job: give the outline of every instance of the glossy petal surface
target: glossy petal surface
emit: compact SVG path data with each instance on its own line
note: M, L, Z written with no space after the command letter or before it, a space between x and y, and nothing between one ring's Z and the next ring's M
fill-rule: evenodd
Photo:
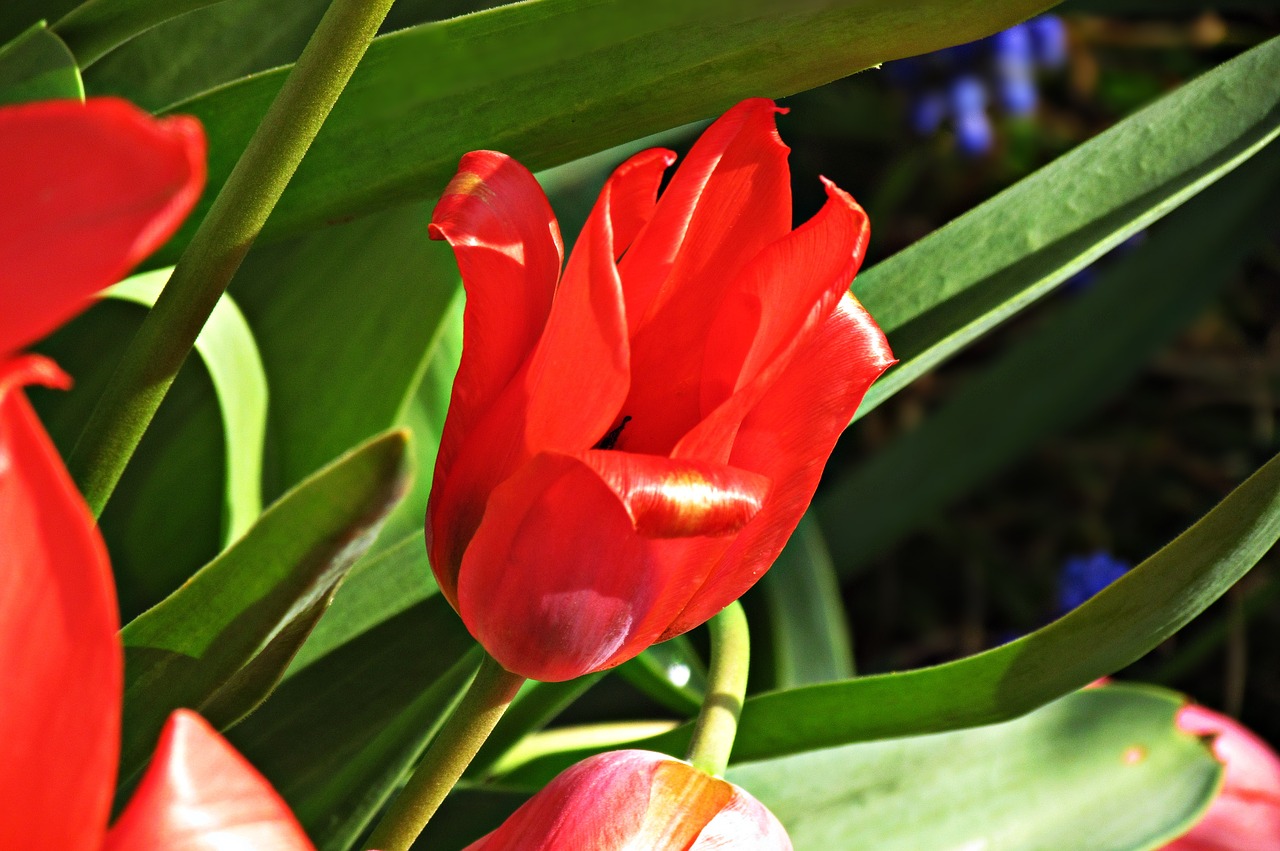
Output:
M708 851L720 848L749 848L758 851L789 851L792 847L782 828L769 812L741 789L665 755L631 749L600 754L568 768L516 812L500 828L469 846L467 851L560 851L564 849L592 849L596 851Z
M50 362L32 355L0 364L0 670L5 672L0 684L0 849L96 849L107 821L118 756L122 665L114 587L104 546L88 510L20 388L29 382L66 386L66 377Z
M741 422L728 460L734 467L753 471L770 478L774 485L766 505L740 533L684 609L663 634L664 640L700 625L750 588L775 560L810 503L828 457L870 385L895 361L883 333L852 295L845 295L814 337L772 385L770 390Z
M1252 732L1230 718L1200 706L1188 705L1178 713L1178 726L1185 731L1203 736L1212 736L1215 755L1224 765L1224 785L1204 817L1188 834L1165 847L1169 851L1257 851L1261 849L1280 848L1280 757Z
M479 408L455 392L447 426L457 438L438 463L426 521L429 556L440 587L479 641L509 670L539 680L563 680L620 664L655 641L697 626L749 588L776 557L814 493L823 465L870 383L893 361L883 335L847 292L865 251L869 230L865 213L848 194L826 181L828 201L813 219L793 231L787 153L774 124L779 108L766 99L745 100L708 127L659 195L663 174L674 159L663 149L641 152L620 167L606 184L544 313L535 344L528 323L514 322L526 356L505 386ZM508 200L476 178L466 161L444 208L465 191L468 205L486 210L479 222L522 218L527 233L546 232L545 199L523 179ZM469 285L497 293L528 282L469 265L477 224L469 223L449 235ZM464 368L467 347L486 348L484 337L464 340Z
M746 471L599 450L582 457L540 454L494 492L482 523L464 557L458 589L460 614L474 635L507 670L544 681L561 681L615 665L650 645L687 601L738 531L760 509L771 483Z
M755 98L738 105L707 129L675 173L652 219L620 264L632 337L632 387L623 412L636 417L618 448L650 454L668 454L679 438L700 420L701 355L710 325L731 281L758 252L789 233L791 216L790 187L786 159L787 152L773 124L777 107L770 101Z
M113 283L170 236L198 199L205 177L203 132L194 118L178 117L156 120L124 101L104 97L81 104L75 101L50 101L0 108L0 269L4 270L5 309L0 314L0 353L12 352L41 337L86 307L93 294Z
M434 211L429 231L433 239L446 239L453 248L467 295L464 317L465 346L452 394L449 417L444 428L436 471L437 481L447 474L458 453L459 443L529 357L545 326L563 261L563 245L556 219L542 189L524 166L502 153L479 150L465 155Z
M131 801L109 833L103 851L311 851L313 847L286 804L263 777L197 714L180 709L169 718L151 763Z
M576 451L597 442L610 428L629 387L630 361L623 296L615 262L625 245L652 215L658 183L673 157L668 151L644 151L617 169L605 186L571 258L548 315L539 324L540 335L513 378L472 423L465 415L457 421L468 430L455 449L457 473L446 480L451 461L437 462L437 488L429 510L429 540L450 546L432 548L432 562L444 593L454 600L454 576L463 549L480 521L485 495L539 450ZM446 431L459 393L456 383ZM463 361L473 338L465 336Z

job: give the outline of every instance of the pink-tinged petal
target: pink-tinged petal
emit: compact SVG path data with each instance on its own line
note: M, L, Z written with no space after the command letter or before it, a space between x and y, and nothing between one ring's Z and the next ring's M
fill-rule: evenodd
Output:
M117 765L123 666L115 593L107 555L94 521L20 388L30 382L66 387L67 379L51 362L34 355L0 363L0 669L4 674L0 682L0 848L96 851L106 827Z
M668 756L644 751L631 750L605 753L584 760L561 773L495 831L467 847L466 851L562 851L566 849L592 849L596 851L625 851L629 849L687 849L698 846L698 835L733 801L737 788ZM787 847L739 844L733 847L770 851Z
M733 796L729 802L702 831L689 851L717 851L721 849L755 849L759 851L792 851L793 847L784 827L766 807L739 787L733 785Z
M288 807L268 782L227 742L196 713L180 709L170 716L150 765L132 799L108 835L102 851L312 851L313 847Z
M852 295L845 295L806 347L801 350L763 398L741 422L728 462L736 468L751 470L771 479L774 485L766 505L742 531L686 608L662 635L664 639L683 633L707 620L750 588L774 561L810 503L825 464L841 432L848 425L868 388L895 361L883 333Z
M824 178L828 201L816 216L799 228L761 251L735 280L710 327L704 354L701 411L706 415L780 359L794 341L807 339L831 312L838 300L844 295L861 264L870 235L866 214L853 198Z
M545 322L544 330L523 367L478 420L462 419L467 434L454 462L439 462L428 517L428 544L434 568L446 597L455 601L455 578L462 552L479 523L488 493L537 451L580 452L597 443L611 428L630 385L630 361L623 294L615 263L626 243L652 214L657 187L673 156L665 150L643 151L616 170L605 185L572 255ZM458 390L445 429L454 424Z
M431 238L447 240L455 253L467 297L464 315L464 349L441 442L436 471L437 483L448 473L461 445L476 423L526 361L543 331L563 262L563 244L556 219L545 194L531 173L515 160L499 152L479 151L466 154L433 212L429 233Z
M1214 753L1224 766L1223 786L1204 817L1185 836L1164 847L1169 851L1255 851L1280 847L1280 757L1251 731L1226 716L1200 706L1188 705L1179 710L1177 725L1183 731L1202 736L1212 736Z
M156 120L126 102L109 97L87 101L47 101L0 108L0 295L0 357L40 338L87 306L92 295L122 278L129 269L169 238L198 199L205 180L205 142L199 123L188 116Z
M631 451L665 455L700 418L701 355L709 324L731 281L757 253L789 232L791 219L790 187L786 159L788 149L778 137L773 118L779 109L769 100L755 99L740 103L707 129L676 172L651 219L620 263L632 336L632 388L622 411L635 419L620 445Z
M458 611L471 632L507 670L538 680L561 681L619 664L649 646L684 606L733 539L764 502L771 484L762 477L728 468L596 450L579 457L540 453L493 492L481 524L465 553L458 581Z

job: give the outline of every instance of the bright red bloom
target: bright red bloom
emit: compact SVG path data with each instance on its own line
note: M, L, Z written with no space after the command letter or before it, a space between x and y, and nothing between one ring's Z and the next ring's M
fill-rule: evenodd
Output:
M624 750L595 755L565 770L493 832L467 847L466 851L559 851L563 849L693 851L734 848L758 851L789 851L793 847L781 823L761 804L738 786L714 777L670 756L641 750Z
M1165 846L1166 851L1257 851L1280 848L1280 757L1252 732L1228 717L1200 706L1188 705L1180 710L1176 723L1183 731L1202 736L1212 736L1214 753L1224 766L1223 786L1204 817L1185 836Z
M652 644L698 626L746 591L769 568L812 498L824 463L867 388L894 361L884 335L847 290L861 262L868 237L867 217L850 196L825 180L828 202L814 218L792 231L787 149L776 134L773 102L757 98L740 104L706 129L657 201L654 196L675 155L659 148L638 154L616 170L604 188L563 272L560 231L544 194L527 169L499 152L474 152L465 156L433 215L431 234L452 244L467 292L464 350L440 447L426 526L429 553L440 587L479 641L505 668L539 680L563 680L619 664Z
M154 120L122 101L50 102L0 109L0 410L0 672L0 848L33 851L98 851L102 849L274 849L303 851L312 847L280 797L222 738L191 712L172 715L152 764L124 815L109 832L107 825L118 759L123 662L113 581L105 548L90 514L20 387L31 382L65 387L68 379L47 359L15 352L85 307L93 293L112 283L171 234L198 198L204 179L204 140L199 125L191 119Z

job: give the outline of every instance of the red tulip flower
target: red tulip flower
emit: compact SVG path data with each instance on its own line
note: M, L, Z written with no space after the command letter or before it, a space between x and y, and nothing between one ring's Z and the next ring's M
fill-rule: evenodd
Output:
M1184 836L1165 847L1166 851L1260 851L1280 848L1280 757L1252 732L1230 718L1200 706L1188 705L1180 710L1176 723L1182 730L1199 736L1212 736L1214 753L1224 766L1224 784L1202 819Z
M593 849L599 851L634 849L701 851L730 848L757 851L791 851L792 845L781 823L761 804L738 786L710 775L666 755L640 750L625 750L595 755L565 770L493 832L467 847L466 851L560 851L564 849Z
M467 291L463 353L437 461L426 526L429 554L439 585L473 634L508 671L554 682L611 667L704 622L747 590L773 562L812 498L825 461L871 383L894 361L881 331L847 290L861 263L868 236L867 216L850 196L826 180L827 203L811 220L793 230L786 148L776 133L773 102L757 98L737 105L705 131L658 199L657 189L675 155L659 148L638 154L614 171L562 271L563 248L556 220L542 190L525 167L499 152L466 154L433 215L430 234L452 244Z
M68 379L48 360L16 351L80 311L97 291L119 279L135 263L169 237L197 199L204 181L204 138L198 123L185 117L156 121L122 101L47 102L0 109L0 464L0 777L0 848L30 851L198 851L202 849L308 849L312 847L282 800L230 745L195 714L180 710L170 718L150 767L119 821L107 830L119 749L123 661L114 587L106 552L93 519L20 388L31 382L65 387Z

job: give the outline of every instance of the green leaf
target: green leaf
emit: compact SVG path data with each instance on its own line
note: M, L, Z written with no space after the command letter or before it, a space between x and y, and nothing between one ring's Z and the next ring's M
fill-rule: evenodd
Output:
M465 151L484 148L505 150L536 171L666 128L715 115L748 95L780 96L807 89L890 59L928 51L995 32L1050 5L1044 0L992 0L958 5L952 0L848 0L783 4L762 0L693 4L672 0L534 0L392 33L375 40L269 220L263 238L276 238L403 201L437 196ZM202 205L214 197L289 71L285 67L220 87L172 108L199 117L210 133L209 182ZM203 215L197 210L182 233L153 260L157 264L171 262Z
M271 389L276 481L266 483L269 495L304 478L346 448L401 422L458 288L456 267L448 246L427 239L428 208L410 204L312 235L255 249L247 257L229 289L255 332Z
M409 608L290 676L257 711L228 733L228 738L272 783L289 804L320 851L345 851L350 848L418 759L447 712L478 666L480 652L443 597L436 595ZM309 741L320 746L298 746Z
M246 534L168 598L127 625L122 632L126 662L121 778L128 779L144 764L169 713L180 706L197 709L219 728L229 726L255 707L266 696L318 618L338 582L373 539L382 520L402 494L406 479L404 434L395 431L346 454L271 506Z
M1178 731L1174 722L1182 696L1149 687L1111 686L1072 694L1016 721L969 730L828 749L731 768L727 778L749 790L783 822L797 851L855 847L889 851L981 849L985 851L1122 851L1158 847L1187 830L1202 814L1218 790L1222 770L1207 747L1195 737Z
M74 57L63 42L40 21L12 40L0 47L0 106L38 100L73 98L83 100L84 90Z
M333 603L294 660L289 675L304 668L343 645L437 594L438 590L428 561L422 531L408 534L395 544L358 562L349 573Z
M195 348L208 371L219 402L226 453L226 495L224 507L223 544L242 536L261 513L262 454L266 431L268 394L265 373L252 332L243 316L229 296L223 294L196 340ZM126 279L106 292L106 296L141 304L149 308L154 305L172 270L167 268Z
M707 682L707 673L705 665L687 637L682 635L648 648L638 656L624 663L614 670L636 688L660 704L685 717L694 717L700 711L705 694Z
M752 653L772 661L774 688L785 688L849 678L854 674L852 641L833 564L820 528L810 517L806 515L776 561L757 586L768 614L770 645L767 653ZM766 634L757 630L756 635Z
M1280 76L1280 36L1233 58L1133 115L908 248L861 274L854 283L854 291L888 335L900 362L874 385L857 413L864 415L910 382L1027 305L1131 235L1167 213L1256 153L1280 133L1280 89L1270 83Z
M104 56L84 72L89 93L122 96L153 111L236 79L295 62L329 4L329 0L223 0L213 3L202 0L96 0L65 15L54 27L83 59L95 42L105 44L140 22L170 19L138 35ZM397 0L379 31L391 32L431 20L442 20L496 4L499 0ZM196 5L203 7L182 15L183 8ZM110 9L116 16L102 14Z
M734 751L734 761L758 760L863 741L939 732L1010 720L1130 664L1175 633L1241 578L1280 538L1280 457L1276 456L1187 531L1073 612L1023 638L974 656L932 667L750 696L745 703ZM592 750L578 750L540 759L512 770L504 782L536 787ZM634 746L679 754L689 740L690 724L672 733L638 742Z
M166 0L160 3L153 0L86 0L57 21L54 28L69 46L83 67L88 67L109 51L131 38L167 20L203 7L218 4L222 0Z
M933 416L824 488L814 506L841 572L847 575L940 511L950 500L969 492L1051 434L1073 424L1126 386L1155 350L1201 313L1216 297L1280 213L1280 144L1274 144L1160 224L1142 247L1110 268L1089 288L1028 333L1027 337L959 389Z

